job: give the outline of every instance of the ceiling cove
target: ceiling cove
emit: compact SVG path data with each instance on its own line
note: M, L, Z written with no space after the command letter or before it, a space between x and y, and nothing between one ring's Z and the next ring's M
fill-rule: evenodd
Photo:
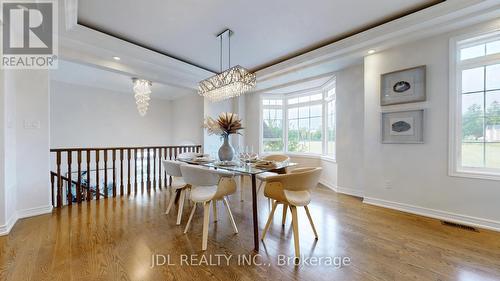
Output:
M262 56L262 50L248 57L244 55L251 53L252 46L248 43L243 46L234 46L235 51L242 50L236 54L237 58L231 60L249 68L253 72L261 70L309 52L371 29L436 5L445 1L441 0L437 1L424 0L416 1L399 0L400 6L387 12L381 11L386 7L380 7L377 13L369 13L371 21L361 23L361 25L349 24L344 24L344 28L326 36L327 29L322 31L325 38L315 38L319 40L303 45L298 44L294 49L288 49L283 53L270 51L274 56ZM78 1L78 10L77 23L82 26L129 43L156 53L179 61L209 72L218 73L218 67L205 58L188 56L180 52L173 52L159 44L154 44L130 35L122 29L113 27L108 22L101 20L92 20L95 13L91 13L99 3L105 3L110 1ZM213 34L204 34L204 36L213 37L214 41L205 40L203 44L195 47L201 49L200 53L206 52L204 57L214 57L214 63L218 60L217 53L209 50L218 48L215 36L219 30L213 30ZM349 9L353 4L349 1L332 1L339 5L339 9ZM150 0L147 4L158 5L168 5L176 2ZM192 45L197 39L189 39L187 44L191 50L195 50ZM146 33L161 37L161 31L146 31ZM324 5L330 1L312 1ZM219 21L220 29L228 27L222 25L223 19ZM237 36L244 37L246 33L238 34L238 30L235 30ZM292 37L287 34L287 38L293 41L298 36ZM191 38L194 34L186 33L185 38ZM385 1L389 8L391 1ZM269 47L274 50L281 46ZM196 21L196 17L192 17L190 21ZM269 38L269 34L264 34L264 38ZM281 7L286 15L286 8ZM255 56L261 57L252 61ZM181 47L183 42L177 42ZM83 3L97 3L92 5ZM254 23L249 23L251 28ZM371 10L374 7L366 7ZM279 19L281 15L275 15ZM196 50L190 54L196 54ZM285 18L290 19L288 14ZM342 2L349 2L348 5ZM354 0L360 2L364 1Z

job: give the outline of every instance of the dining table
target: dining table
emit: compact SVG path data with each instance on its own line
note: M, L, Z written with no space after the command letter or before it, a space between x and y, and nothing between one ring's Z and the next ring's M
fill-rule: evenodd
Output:
M241 161L228 161L233 163L217 161L197 161L196 158L178 158L177 160L185 163L204 166L215 169L221 169L239 174L241 176L245 175L251 178L252 209L253 217L253 225L254 247L254 251L259 252L259 232L257 199L257 193L256 176L261 173L277 171L283 171L290 167L299 165L295 163L287 161L281 162L275 162L274 164L267 167L258 166L254 163L249 163Z

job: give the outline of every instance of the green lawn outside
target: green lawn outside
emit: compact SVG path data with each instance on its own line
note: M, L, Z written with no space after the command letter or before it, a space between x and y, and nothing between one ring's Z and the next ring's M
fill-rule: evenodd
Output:
M462 166L467 167L484 167L483 150L483 143L462 143ZM486 143L486 154L485 152L486 160L486 167L491 168L500 168L500 143Z

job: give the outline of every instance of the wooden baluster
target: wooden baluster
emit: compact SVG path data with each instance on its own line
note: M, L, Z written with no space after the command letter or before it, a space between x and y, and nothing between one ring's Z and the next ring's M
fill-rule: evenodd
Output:
M144 168L143 170L144 164L144 150L145 149L141 148L141 194L144 190Z
M113 172L112 170L113 183L112 185L113 197L116 197L116 150L114 149L112 149L112 166Z
M52 206L55 207L56 207L55 204L55 195L54 197L55 189L54 191L55 187L55 182L54 175L51 171L50 175L51 181L51 192Z
M134 191L136 195L137 193L137 187L138 183L137 178L137 148L135 148L134 151L134 175L135 173L134 182Z
M92 199L91 194L91 168L90 164L91 160L91 150L87 150L86 156L87 168L87 201L89 201Z
M167 179L167 171L164 170L163 173L163 186L165 187L169 186L166 184L168 184ZM170 151L170 148L166 148L166 146L163 150L164 154L164 159L167 160L168 155L168 151ZM172 156L169 157L172 158Z
M98 200L100 199L100 195L99 178L99 156L100 152L99 149L96 149L95 153L96 159L96 200Z
M68 205L72 205L72 199L73 201L72 192L72 174L71 170L72 160L72 152L73 151L69 150L67 152L67 159L68 171L67 169L68 176L67 187L68 185L67 193L67 197Z
M62 207L63 202L62 199L62 187L61 168L61 152L59 151L57 151L56 156L56 161L57 181L57 196L56 194L57 200L57 206L58 208Z
M163 148L160 147L159 149L158 164L158 186L161 191L162 188L162 155Z
M156 189L156 148L153 148L153 189Z
M82 193L81 184L81 165L82 159L81 150L78 150L77 153L77 172L78 172L76 189L77 195L76 193L77 198L77 202L80 203L82 202L82 198L81 193Z
M130 177L131 171L131 166L130 168L131 162L131 150L130 147L127 151L127 179L128 177L127 184L127 194L130 195L131 191L131 175Z
M123 176L123 153L124 153L123 149L120 149L120 195L122 196L124 193Z
M150 156L149 158L150 154L150 150L148 147L146 150L147 152L147 156L146 154L147 158L147 188L148 192L150 191L151 187L150 170Z
M108 198L108 190L107 186L108 180L107 163L108 161L108 153L107 149L105 149L103 150L104 154L104 197L107 198Z

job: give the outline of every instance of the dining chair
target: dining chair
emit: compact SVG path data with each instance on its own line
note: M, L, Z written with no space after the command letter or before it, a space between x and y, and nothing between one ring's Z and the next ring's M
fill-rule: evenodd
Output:
M239 233L226 196L236 192L236 181L234 180L233 173L227 171L207 169L209 168L193 165L182 165L180 168L183 176L187 184L191 185L191 194L190 199L194 204L184 231L184 234L188 232L192 220L197 206L199 203L203 205L204 211L202 242L202 249L203 251L207 249L208 232L210 216L210 204L212 204L214 208L214 219L217 220L217 212L216 207L217 201L223 201L228 213L229 218L235 233Z
M180 192L179 197L179 205L177 217L176 225L180 225L183 211L183 209L186 193L190 187L183 179L182 174L180 167L185 164L181 162L170 160L162 160L163 167L167 175L172 177L171 186L172 190L175 191L171 196L170 201L166 210L165 214L169 214L171 208L175 201L176 196L177 192Z
M270 177L280 174L286 173L286 170L282 169L278 170L274 170L262 173L257 175L256 178L260 181L258 189L259 193L261 189L263 184L265 183L267 178ZM290 160L289 156L282 154L273 154L265 156L261 159L263 160L281 162L289 161Z
M292 223L294 240L295 252L296 258L300 257L299 234L299 230L297 214L297 207L304 207L308 218L316 239L318 239L318 235L309 211L308 205L311 200L311 191L317 186L322 170L320 167L312 168L298 168L286 174L282 174L268 177L266 180L266 184L264 190L264 195L269 198L275 200L272 206L272 209L262 234L262 239L263 241L272 221L276 208L278 204L283 204L283 210L285 215L287 210L290 207L292 215Z

